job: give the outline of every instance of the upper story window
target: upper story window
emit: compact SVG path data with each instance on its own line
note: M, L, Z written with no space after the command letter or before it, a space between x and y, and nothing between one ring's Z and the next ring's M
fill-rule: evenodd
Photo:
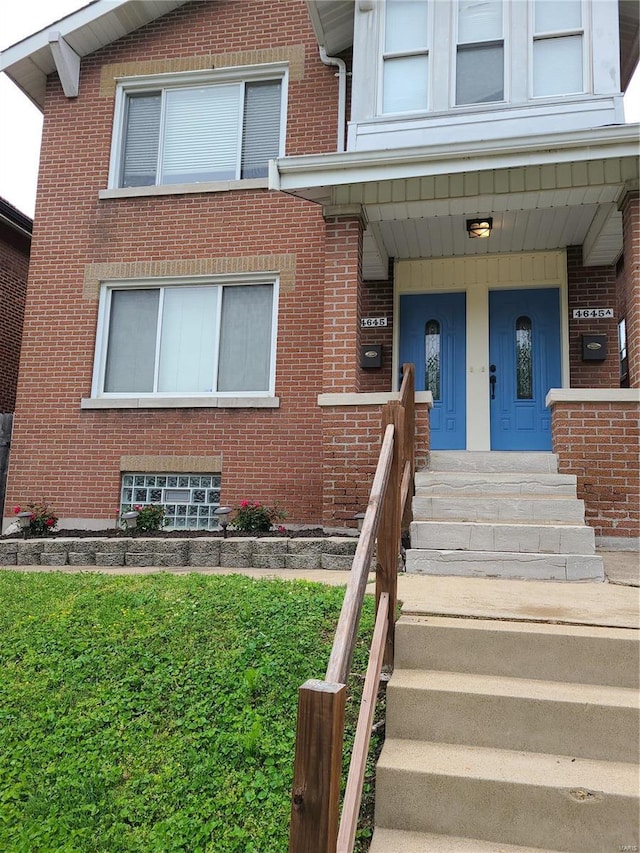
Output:
M284 154L285 71L265 67L262 71L240 74L237 69L214 77L199 73L125 82L118 88L110 186L123 188L203 182L228 181L267 177L268 160Z
M458 5L456 63L456 96L455 101L457 105L477 104L504 100L504 49L502 0L459 0Z
M386 0L384 19L382 105L382 113L394 113L414 111L423 111L428 108L429 72L429 3L412 0Z
M192 281L132 282L103 285L97 338L93 396L114 395L190 396L218 394L273 395L275 352L276 309L276 282L241 278L236 281Z
M582 0L534 0L533 11L533 97L540 97L579 93L584 91L583 55L584 43L584 35L582 15Z

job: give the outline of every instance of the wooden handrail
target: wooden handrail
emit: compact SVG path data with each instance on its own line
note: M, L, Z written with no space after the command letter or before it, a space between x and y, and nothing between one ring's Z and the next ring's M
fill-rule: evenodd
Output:
M401 533L410 518L410 497L413 493L415 417L414 396L414 366L406 363L399 399L385 404L382 418L384 433L378 462L352 566L324 681L311 680L300 686L289 843L289 853L350 853L353 849L377 690L382 665L393 666L398 559ZM377 541L376 589L376 620L340 824L338 820L346 689L376 537Z
M390 423L386 428L379 459L371 490L370 496L348 581L325 678L327 682L346 683L350 668L364 595L382 509L382 502L387 488L393 456L394 436L394 427Z
M354 844L372 726L385 646L389 605L389 596L384 592L381 596L375 623L370 655L364 685L345 793L337 843L337 853L351 853Z

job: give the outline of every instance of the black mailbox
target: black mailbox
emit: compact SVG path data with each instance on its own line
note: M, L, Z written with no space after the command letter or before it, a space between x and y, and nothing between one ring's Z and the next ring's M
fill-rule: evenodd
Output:
M360 366L365 369L376 368L380 368L382 365L382 344L371 344L369 345L361 345L360 350Z
M599 335L582 335L582 361L602 361L606 359L607 355L607 342L606 335L603 334Z

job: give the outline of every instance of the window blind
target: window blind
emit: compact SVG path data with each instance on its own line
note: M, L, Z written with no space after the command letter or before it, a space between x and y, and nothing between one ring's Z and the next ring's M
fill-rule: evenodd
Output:
M265 81L245 84L245 92L241 178L263 177L267 175L268 160L279 156L281 109L281 83L276 81Z

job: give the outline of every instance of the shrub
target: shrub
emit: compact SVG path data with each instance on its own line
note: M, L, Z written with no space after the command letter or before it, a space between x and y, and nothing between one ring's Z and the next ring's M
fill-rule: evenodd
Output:
M232 523L233 528L240 531L251 532L268 532L275 523L282 520L286 517L286 513L276 506L270 508L258 502L254 502L247 500L243 500L240 504L240 506L235 508L236 513Z
M21 512L31 512L29 528L29 534L36 536L43 536L53 531L57 525L58 518L49 507L44 500L28 502L23 506L19 505L13 508L16 515Z
M131 507L131 510L138 513L136 527L136 531L147 532L160 530L169 522L165 517L165 509L163 505L159 504L140 505L136 504Z

